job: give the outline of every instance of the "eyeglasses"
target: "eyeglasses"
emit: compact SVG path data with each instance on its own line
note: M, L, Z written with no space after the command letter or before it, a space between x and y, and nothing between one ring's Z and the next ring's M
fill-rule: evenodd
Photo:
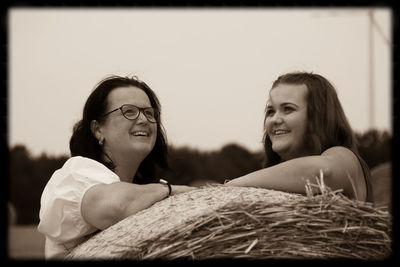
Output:
M134 120L138 118L141 111L143 113L149 122L155 123L158 116L158 111L156 111L154 107L149 107L141 108L134 105L129 104L125 104L120 107L113 110L101 116L103 116L103 117L108 115L120 109L122 114L126 119L130 120Z

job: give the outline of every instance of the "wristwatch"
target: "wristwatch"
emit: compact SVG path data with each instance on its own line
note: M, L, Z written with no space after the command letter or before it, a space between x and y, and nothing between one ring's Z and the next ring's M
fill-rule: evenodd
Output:
M163 179L159 179L159 183L163 184L168 186L169 192L168 196L170 196L172 192L172 188L168 181L167 181Z

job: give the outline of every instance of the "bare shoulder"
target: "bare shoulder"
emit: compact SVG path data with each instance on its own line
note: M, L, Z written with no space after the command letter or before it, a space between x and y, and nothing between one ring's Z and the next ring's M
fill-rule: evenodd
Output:
M348 148L341 146L334 146L324 151L321 155L321 156L328 157L333 160L336 160L351 163L358 163L358 160L355 154Z
M329 162L331 166L341 173L344 171L352 177L358 176L358 174L361 168L359 161L354 153L349 149L345 147L341 146L336 146L328 149L324 151L321 155L323 157Z
M324 151L321 155L330 161L332 165L339 167L340 168L335 168L338 179L342 179L346 178L351 184L353 190L349 190L354 192L354 197L360 200L364 200L366 197L366 189L365 180L361 165L356 155L349 149L345 147L341 146L335 146Z

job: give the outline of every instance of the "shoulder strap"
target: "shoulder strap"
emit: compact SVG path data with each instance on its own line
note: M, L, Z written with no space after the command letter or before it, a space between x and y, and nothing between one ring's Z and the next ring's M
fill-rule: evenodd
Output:
M371 180L371 173L369 168L367 164L361 157L359 154L352 150L351 150L357 157L361 165L363 172L365 180L366 186L367 195L366 198L366 202L370 202L373 203L373 194Z

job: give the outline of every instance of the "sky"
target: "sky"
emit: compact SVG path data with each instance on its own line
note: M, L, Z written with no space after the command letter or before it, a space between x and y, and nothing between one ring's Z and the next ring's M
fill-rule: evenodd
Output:
M69 155L69 142L73 126L81 117L84 104L97 82L109 75L136 76L147 83L158 94L162 107L162 122L167 134L168 144L177 147L185 146L204 151L217 150L230 143L236 143L251 151L258 151L262 149L264 109L272 82L280 75L293 71L305 71L321 74L334 85L353 130L360 133L372 128L392 132L392 52L391 48L392 32L392 12L390 8L373 8L374 26L372 30L372 49L369 41L370 19L367 8L264 8L48 8L9 8L8 13L8 145L24 144L32 154ZM370 118L370 83L374 91L373 98L374 111L372 125ZM371 72L369 61L372 52L373 63Z

